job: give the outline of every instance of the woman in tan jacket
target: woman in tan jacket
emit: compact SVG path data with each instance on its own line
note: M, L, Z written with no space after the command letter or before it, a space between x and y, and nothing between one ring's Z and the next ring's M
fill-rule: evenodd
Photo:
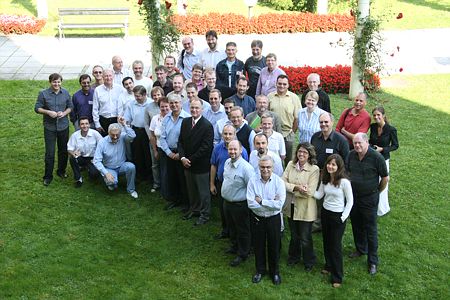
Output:
M313 247L312 232L312 225L317 216L317 210L316 201L313 197L319 181L319 169L316 163L316 156L314 148L310 143L305 142L298 145L293 160L288 163L283 175L287 191L287 196L283 211L283 213L287 216L291 234L289 249L288 265L291 266L298 264L302 255L304 265L307 272L310 272L316 262L316 258Z

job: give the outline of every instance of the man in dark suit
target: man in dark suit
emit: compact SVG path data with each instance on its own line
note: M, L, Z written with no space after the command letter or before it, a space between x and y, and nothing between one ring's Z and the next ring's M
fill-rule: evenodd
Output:
M202 117L202 101L198 98L191 101L190 108L191 117L184 119L182 123L178 144L178 149L184 169L187 186L190 205L188 213L182 218L188 220L194 217L199 217L194 226L203 225L209 220L210 212L210 203L211 199L209 187L209 181L210 161L213 148L213 138L214 134L212 125L206 118Z

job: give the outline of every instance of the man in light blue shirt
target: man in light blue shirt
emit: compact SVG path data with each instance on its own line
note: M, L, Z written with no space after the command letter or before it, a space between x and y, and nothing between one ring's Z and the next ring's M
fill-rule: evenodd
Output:
M250 181L247 188L247 200L248 208L252 211L250 219L254 244L256 272L252 279L252 283L259 283L266 270L266 251L268 255L269 274L272 278L272 282L278 286L281 282L281 278L279 274L279 265L281 238L281 219L280 214L286 198L286 190L284 182L280 177L273 173L274 162L272 157L267 155L262 157L259 161L260 176L253 177Z
M163 130L160 139L161 148L165 154L161 156L161 164L165 164L167 171L167 178L161 178L161 180L168 180L168 190L169 192L166 199L169 203L167 204L166 209L171 209L177 206L182 206L184 214L188 211L189 203L183 166L180 160L181 158L178 152L178 143L183 119L191 116L181 108L181 97L176 94L171 94L168 98L171 111L163 118L162 125Z
M183 49L178 60L178 67L183 76L185 80L192 78L192 68L195 64L200 62L200 54L194 50L194 40L190 37L184 37L182 40Z
M228 153L230 158L226 160L224 168L222 188L221 189L222 198L224 199L224 211L229 230L231 244L231 248L226 253L237 254L236 258L230 262L231 266L236 267L246 260L248 256L250 248L250 231L249 212L246 199L247 185L250 180L254 175L254 171L251 165L246 161L242 157L243 146L236 139L228 143Z
M131 141L136 137L135 132L127 125L125 120L122 116L118 118L119 123L113 123L108 128L108 135L99 141L95 153L93 163L102 175L109 190L113 190L117 188L118 182L118 176L125 173L127 181L127 191L134 199L138 198L138 194L135 190L135 168L134 164L130 162L126 162L126 142ZM123 127L124 132L121 131Z

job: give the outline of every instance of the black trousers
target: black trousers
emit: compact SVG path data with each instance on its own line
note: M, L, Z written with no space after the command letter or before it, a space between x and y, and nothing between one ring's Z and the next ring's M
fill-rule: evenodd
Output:
M314 250L312 236L312 226L313 222L310 222L293 220L293 216L294 208L292 203L291 211L291 215L288 219L291 234L291 238L288 251L289 259L297 262L300 261L300 257L302 256L305 267L311 267L315 265L316 261L316 256Z
M331 279L332 283L342 283L343 275L343 266L342 243L343 235L345 231L346 223L342 223L341 218L342 213L332 212L322 207L321 212L323 244L325 260L325 269L331 273Z
M99 116L99 120L100 124L104 131L105 132L101 133L103 135L101 136L105 136L108 135L108 131L109 125L114 124L112 123L117 123L117 117L108 118L102 117L104 116Z
M249 211L247 201L232 202L224 200L224 211L228 226L230 235L231 247L236 250L238 255L243 258L247 258L250 248L250 236Z
M269 275L273 277L275 275L279 275L279 262L280 254L281 232L281 219L280 214L265 218L264 217L260 217L252 213L251 216L251 225L254 247L256 271L262 274L266 274L266 256L268 259Z
M144 128L133 127L131 128L136 132L136 136L131 144L132 155L133 159L136 169L136 174L138 178L145 179L152 175L151 167L152 163L151 159L149 139L147 134Z
M166 167L167 165L167 178L161 178L161 180L167 180L168 188L168 200L178 205L183 205L181 206L189 207L189 203L184 172L184 169L180 160L174 160L167 156ZM171 152L177 153L176 149Z
M57 172L64 175L67 165L68 158L67 145L69 137L69 128L67 127L66 129L59 131L55 131L44 128L45 154L45 170L43 179L53 179L53 173L55 157L55 150L56 144L58 149L58 163Z
M80 168L83 167L87 167L89 179L93 179L99 176L101 174L100 173L92 163L92 157L81 157L75 158L71 156L69 160L73 173L74 178L77 182L81 177L81 172Z
M350 215L355 246L357 251L363 254L368 254L368 264L378 264L378 254L377 256L378 244L377 219L377 213L379 198L379 193L373 193L373 194L362 196L354 195L355 201Z
M163 198L167 200L169 200L170 196L168 184L169 180L168 181L167 168L168 160L171 160L162 149L158 147L159 161L160 181L160 193Z
M227 235L229 235L229 231L228 227L224 210L224 202L225 202L221 195L221 192L222 182L216 180L215 183L217 193L215 197L216 200L217 198L217 204L219 208L220 213L222 230L222 234Z

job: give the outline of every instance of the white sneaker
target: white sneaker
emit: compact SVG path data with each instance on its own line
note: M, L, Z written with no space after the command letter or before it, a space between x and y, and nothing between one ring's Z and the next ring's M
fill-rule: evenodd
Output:
M134 191L130 193L130 196L135 199L139 198L138 197L138 193L135 191Z

